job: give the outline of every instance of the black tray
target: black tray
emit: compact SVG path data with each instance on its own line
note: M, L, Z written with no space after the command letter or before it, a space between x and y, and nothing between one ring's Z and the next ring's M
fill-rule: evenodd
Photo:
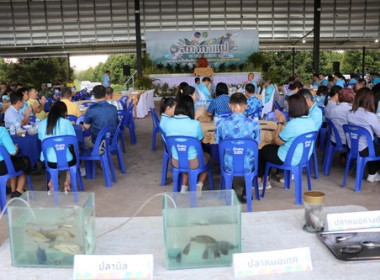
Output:
M361 242L366 241L376 242L380 244L380 231L350 231L338 232L321 232L317 234L319 238L327 247L333 254L337 259L345 261L377 260L380 260L380 247L376 247L370 248L366 246L361 245ZM354 246L353 248L361 246L360 252L347 253L348 249L352 248ZM337 237L341 241L337 242Z

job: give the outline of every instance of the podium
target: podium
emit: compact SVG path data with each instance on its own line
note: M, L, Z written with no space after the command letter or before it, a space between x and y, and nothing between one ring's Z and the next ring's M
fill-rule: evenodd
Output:
M214 68L208 67L198 67L194 68L194 75L202 77L211 76L212 76L214 72L213 69Z

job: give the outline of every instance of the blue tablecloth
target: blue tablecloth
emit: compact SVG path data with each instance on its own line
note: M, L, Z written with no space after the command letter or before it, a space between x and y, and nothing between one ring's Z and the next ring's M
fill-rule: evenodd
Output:
M39 139L37 134L34 135L26 135L25 137L21 137L16 135L12 135L11 137L15 145L16 144L17 144L20 151L18 154L20 156L25 156L29 158L31 165L33 168L39 159L41 151L41 143Z

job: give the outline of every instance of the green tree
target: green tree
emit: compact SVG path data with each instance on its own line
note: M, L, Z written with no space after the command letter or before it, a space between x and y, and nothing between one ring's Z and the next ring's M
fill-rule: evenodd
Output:
M17 62L8 64L1 63L0 68L0 76L9 84L19 83L25 85L33 86L39 89L41 82L48 82L53 83L59 79L65 82L69 79L68 66L67 62L67 58L57 57L51 58L31 58L21 59Z

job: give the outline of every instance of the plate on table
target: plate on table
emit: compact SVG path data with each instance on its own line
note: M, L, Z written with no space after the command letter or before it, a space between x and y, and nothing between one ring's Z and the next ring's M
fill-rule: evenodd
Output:
M22 127L26 130L28 130L32 128L32 125L25 125Z

